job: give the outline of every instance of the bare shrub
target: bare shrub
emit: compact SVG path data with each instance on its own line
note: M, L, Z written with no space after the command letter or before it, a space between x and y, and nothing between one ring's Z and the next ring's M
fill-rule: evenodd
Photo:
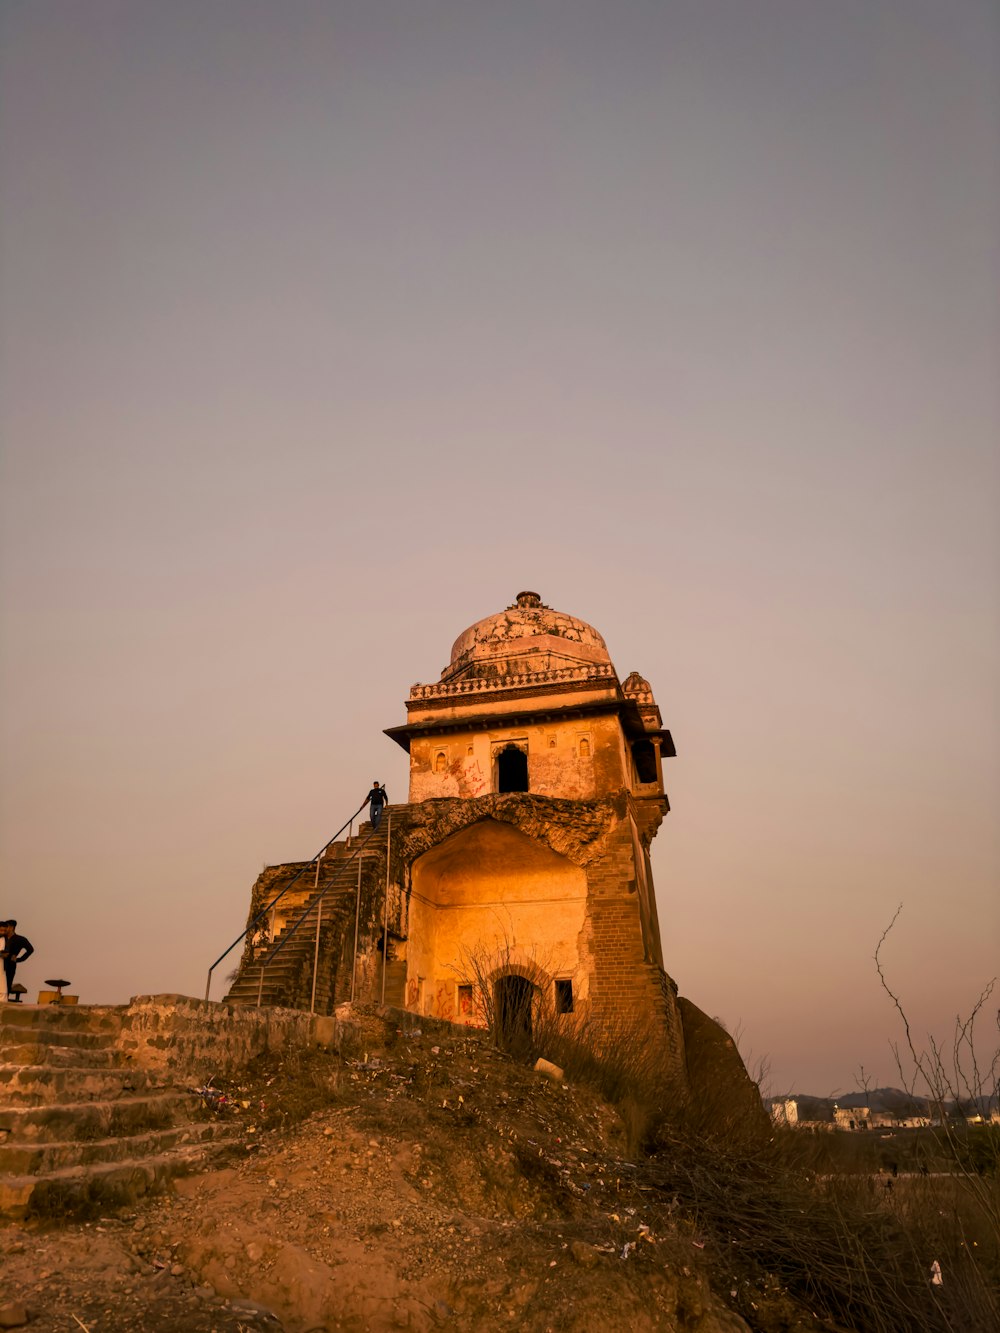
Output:
M993 1220L996 1231L1000 1235L1000 1202L995 1184L1000 1170L1000 1126L987 1122L1000 1105L1000 1009L993 1011L996 977L988 982L966 1016L955 1016L950 1044L946 1046L928 1034L926 1047L919 1047L899 996L890 988L881 959L882 949L902 910L901 903L879 940L873 957L881 985L898 1013L904 1031L904 1043L892 1043L891 1047L903 1087L912 1096L926 1098L932 1106L934 1136L941 1154L953 1172ZM976 1025L988 1019L992 1031L984 1052L977 1043ZM971 1133L980 1127L970 1122L983 1121L981 1134Z
M477 1024L487 1029L494 1044L518 1059L531 1063L541 1056L560 1067L569 1081L592 1087L617 1108L625 1129L630 1152L635 1153L655 1138L656 1129L669 1104L662 1029L655 1017L623 1014L597 1020L586 1004L577 1001L573 1013L557 1013L552 992L552 969L549 955L542 955L534 948L515 947L511 931L500 924L495 939L464 951L457 971L463 983L473 985ZM523 977L532 984L530 1027L521 1032L506 1032L498 981L514 975Z
M482 940L473 947L461 949L458 965L454 969L461 984L471 985L473 992L473 1014L475 1025L487 1029L493 1044L518 1058L527 1060L535 1055L540 1031L546 1027L552 1000L548 994L552 963L548 955L540 956L536 946L523 947L515 943L511 924L498 916L496 934L492 940ZM503 992L498 983L511 978L522 978L530 985L522 1032L511 1030L517 1025L505 1020Z
M971 1209L966 1195L958 1214L934 1187L941 1182L919 1176L891 1182L867 1172L832 1171L821 1174L803 1167L801 1148L815 1137L795 1130L778 1131L771 1142L755 1152L729 1151L717 1140L709 1141L671 1123L662 1127L660 1148L646 1166L648 1179L688 1217L715 1268L730 1280L740 1311L755 1328L755 1303L763 1295L782 1290L823 1320L868 1333L990 1333L998 1327L996 1293L974 1241L985 1236L989 1220ZM931 1284L931 1263L938 1258L945 1276L943 1287Z

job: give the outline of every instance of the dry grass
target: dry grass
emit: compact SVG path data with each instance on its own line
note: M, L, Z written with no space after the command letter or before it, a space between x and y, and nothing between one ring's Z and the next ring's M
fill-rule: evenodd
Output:
M792 1138L779 1135L767 1148L752 1155L724 1153L717 1145L665 1128L659 1149L648 1164L650 1177L695 1224L718 1271L740 1294L741 1312L753 1327L753 1295L773 1286L783 1290L822 1319L867 1333L993 1333L1000 1325L1000 1252L990 1218L952 1176L900 1180L887 1190L883 1178L866 1174L832 1174L820 1177L802 1169ZM939 1261L945 1280L940 1288L930 1283L932 1261Z

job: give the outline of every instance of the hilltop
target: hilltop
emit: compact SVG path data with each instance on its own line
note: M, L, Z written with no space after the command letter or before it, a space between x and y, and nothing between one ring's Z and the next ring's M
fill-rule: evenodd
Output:
M0 1305L30 1317L29 1333L132 1333L139 1328L164 1333L316 1333L322 1330L526 1330L530 1333L586 1333L611 1327L679 1333L803 1333L807 1330L879 1329L886 1333L959 1327L970 1333L992 1326L943 1307L957 1289L930 1289L922 1247L899 1245L899 1193L872 1195L863 1176L856 1192L776 1161L767 1145L740 1151L732 1142L662 1125L652 1141L634 1100L612 1105L589 1087L551 1079L495 1049L484 1034L439 1023L402 1031L390 1014L364 1016L340 1053L314 1048L260 1059L229 1085L234 1138L226 1159L204 1174L179 1178L169 1193L67 1225L46 1217L0 1229L4 1282ZM981 1260L998 1261L985 1232L978 1232Z
M582 1330L605 1327L610 1316L624 1328L736 1333L748 1327L731 1307L744 1303L781 1313L755 1328L800 1329L822 1327L777 1289L723 1293L697 1220L682 1213L674 1194L649 1179L619 1113L592 1091L552 1080L494 1050L481 1035L443 1027L400 1033L373 1020L368 1035L349 1056L315 1051L259 1062L231 1086L241 1133L228 1161L217 1170L181 1179L167 1196L142 1201L120 1216L102 1216L56 1229L42 1220L0 1232L5 1278L3 1300L23 1303L32 1315L31 1333L53 1333L82 1324L96 1333L155 1328L161 1333L208 1333L215 1331L412 1328Z

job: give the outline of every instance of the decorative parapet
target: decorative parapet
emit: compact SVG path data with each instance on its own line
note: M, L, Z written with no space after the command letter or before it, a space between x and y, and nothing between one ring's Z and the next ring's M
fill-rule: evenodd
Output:
M410 700L448 697L520 689L532 688L542 685L572 681L603 680L616 680L613 665L597 663L580 666L488 678L478 678L424 685L417 683L412 686L409 695Z

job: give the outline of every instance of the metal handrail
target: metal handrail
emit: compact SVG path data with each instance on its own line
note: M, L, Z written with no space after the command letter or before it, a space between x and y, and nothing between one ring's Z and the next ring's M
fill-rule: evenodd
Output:
M273 949L269 956L261 960L258 990L258 1007L260 1007L263 984L266 967L273 963L280 952L314 909L321 905L327 893L335 887L340 887L337 883L339 877L363 854L369 843L379 832L379 827L373 827L362 843L360 842L350 857L338 864L329 882L309 900L303 911L290 928L286 927L281 940ZM387 827L389 817L387 808Z
M275 905L291 888L300 877L311 867L317 864L327 850L354 821L367 804L367 798L362 804L337 832L329 838L320 850L310 861L303 863L301 868L281 891L250 920L244 930L215 961L208 970L205 996L206 1002L209 998L212 976L215 969L246 936L250 931Z

